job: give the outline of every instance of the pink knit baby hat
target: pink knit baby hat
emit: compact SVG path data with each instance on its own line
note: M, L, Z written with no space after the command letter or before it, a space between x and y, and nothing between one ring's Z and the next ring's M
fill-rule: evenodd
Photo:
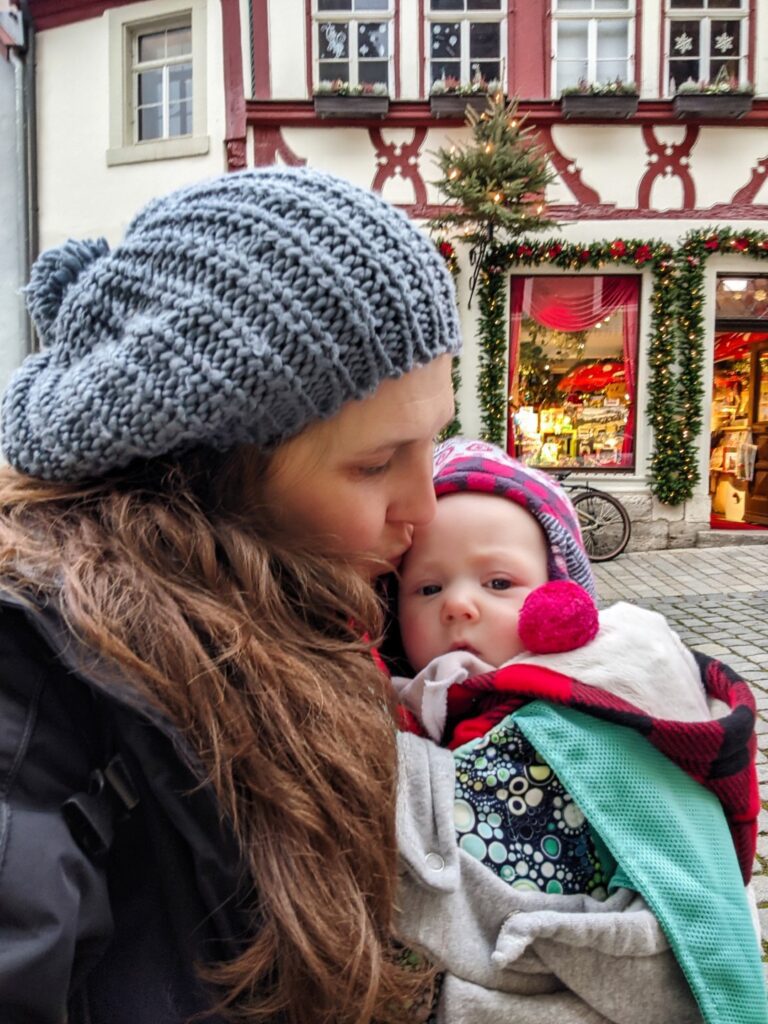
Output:
M595 583L590 564L585 551L575 510L566 494L553 478L543 472L530 468L492 444L461 438L452 438L436 447L434 459L434 484L437 497L461 491L482 492L506 497L527 509L543 529L548 542L550 580L570 579L595 597Z

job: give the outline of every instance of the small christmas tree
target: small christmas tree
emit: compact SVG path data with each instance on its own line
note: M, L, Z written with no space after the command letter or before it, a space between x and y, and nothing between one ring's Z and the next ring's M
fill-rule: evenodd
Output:
M431 228L444 232L454 230L454 235L482 248L493 241L507 241L518 235L552 227L556 223L545 216L544 194L547 186L554 178L546 153L536 142L534 129L525 125L525 117L518 116L518 100L506 103L501 93L490 96L486 110L480 113L468 106L466 120L474 138L470 143L438 149L435 154L444 177L435 183L452 205L430 223Z

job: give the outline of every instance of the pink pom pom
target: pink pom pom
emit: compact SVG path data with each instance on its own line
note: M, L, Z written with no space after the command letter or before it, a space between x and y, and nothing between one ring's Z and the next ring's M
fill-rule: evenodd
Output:
M573 650L585 645L595 637L599 627L598 610L591 596L579 585L569 580L550 581L532 591L524 601L519 617L518 628L520 637L526 648L534 654L546 654Z

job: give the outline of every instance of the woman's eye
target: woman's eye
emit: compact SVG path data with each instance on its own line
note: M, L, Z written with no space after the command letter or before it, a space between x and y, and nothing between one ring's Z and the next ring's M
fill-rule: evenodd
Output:
M500 591L510 589L513 585L511 580L503 578L493 578L485 585L490 589Z
M422 596L432 596L440 592L441 588L439 584L429 584L423 586L417 589L419 590L416 592Z
M376 476L384 473L391 466L391 460L387 460L386 462L372 466L361 466L357 468L357 471L361 476L368 477Z

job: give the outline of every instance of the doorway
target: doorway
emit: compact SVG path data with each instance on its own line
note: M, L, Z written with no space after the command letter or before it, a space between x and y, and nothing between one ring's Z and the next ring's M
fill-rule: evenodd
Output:
M718 331L715 337L715 345L711 421L710 466L711 524L713 528L731 528L768 527L768 332Z
M711 422L710 465L711 524L713 528L762 529L768 527L768 275L762 274L722 274L717 277Z

